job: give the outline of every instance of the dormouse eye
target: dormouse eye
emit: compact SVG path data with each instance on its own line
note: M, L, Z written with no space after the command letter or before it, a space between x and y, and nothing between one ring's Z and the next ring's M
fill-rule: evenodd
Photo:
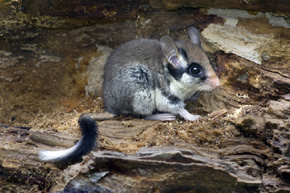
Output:
M188 73L195 77L199 77L203 76L203 74L202 67L197 63L193 63L189 65L188 69Z

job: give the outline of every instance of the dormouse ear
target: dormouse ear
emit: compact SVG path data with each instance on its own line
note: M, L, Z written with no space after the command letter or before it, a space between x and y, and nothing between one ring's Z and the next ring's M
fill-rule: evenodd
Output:
M195 44L201 47L200 35L198 31L195 27L191 26L193 27L189 27L188 29L188 33L191 43Z
M182 63L180 59L178 49L174 42L171 38L167 36L162 36L160 40L161 46L162 51L164 56L169 63L173 65L173 67L178 68L182 67Z

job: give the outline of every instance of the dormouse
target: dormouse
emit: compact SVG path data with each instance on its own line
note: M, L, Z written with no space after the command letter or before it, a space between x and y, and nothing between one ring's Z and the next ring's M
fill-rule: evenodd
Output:
M209 91L214 89L220 85L220 81L212 67L206 54L201 47L200 36L196 28L190 26L188 29L189 41L185 41L181 40L175 41L168 36L161 37L160 41L149 39L139 39L130 41L120 46L112 52L107 61L104 70L103 97L105 109L109 112L116 115L130 115L151 120L174 120L178 114L187 121L196 121L201 116L190 114L185 108L185 101L199 91Z

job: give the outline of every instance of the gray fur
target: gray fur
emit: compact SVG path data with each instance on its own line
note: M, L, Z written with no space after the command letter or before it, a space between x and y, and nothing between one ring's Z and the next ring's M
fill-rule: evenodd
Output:
M136 116L151 114L155 109L155 100L151 93L156 87L158 77L156 74L152 74L152 71L159 71L159 73L163 74L162 62L160 62L160 58L162 58L162 54L158 40L152 40L142 39L140 40L134 40L122 45L114 51L111 54L105 66L103 89L103 97L106 110L111 113L122 115L120 114L128 115L132 114ZM139 100L140 104L140 109L144 109L144 113L133 108L134 101ZM145 93L143 97L140 93Z
M131 115L139 117L159 118L163 120L160 116L149 116L157 112L170 113L174 115L179 114L188 120L193 120L198 117L188 113L184 108L184 101L192 96L196 92L202 90L211 90L205 89L208 83L206 81L202 81L183 72L189 63L195 62L200 64L210 76L216 76L210 65L205 53L198 45L189 42L181 41L174 42L170 37L166 36L161 38L161 42L157 40L144 39L132 40L122 45L112 52L105 66L103 89L103 97L105 108L108 112L119 115ZM178 52L178 47L183 49L187 52L188 61ZM171 65L171 70L178 72L181 77L177 80L169 69L168 65ZM168 119L172 120L172 116L165 114ZM191 34L190 37L196 39L195 34Z

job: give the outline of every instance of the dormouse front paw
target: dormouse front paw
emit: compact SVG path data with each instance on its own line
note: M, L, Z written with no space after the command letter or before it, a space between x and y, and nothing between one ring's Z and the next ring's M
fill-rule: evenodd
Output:
M198 115L194 115L190 114L189 116L182 117L186 120L191 121L195 121L202 118L202 117Z
M180 116L186 120L191 121L195 121L203 117L200 116L198 115L193 115L186 110L187 109L182 109L179 113Z

